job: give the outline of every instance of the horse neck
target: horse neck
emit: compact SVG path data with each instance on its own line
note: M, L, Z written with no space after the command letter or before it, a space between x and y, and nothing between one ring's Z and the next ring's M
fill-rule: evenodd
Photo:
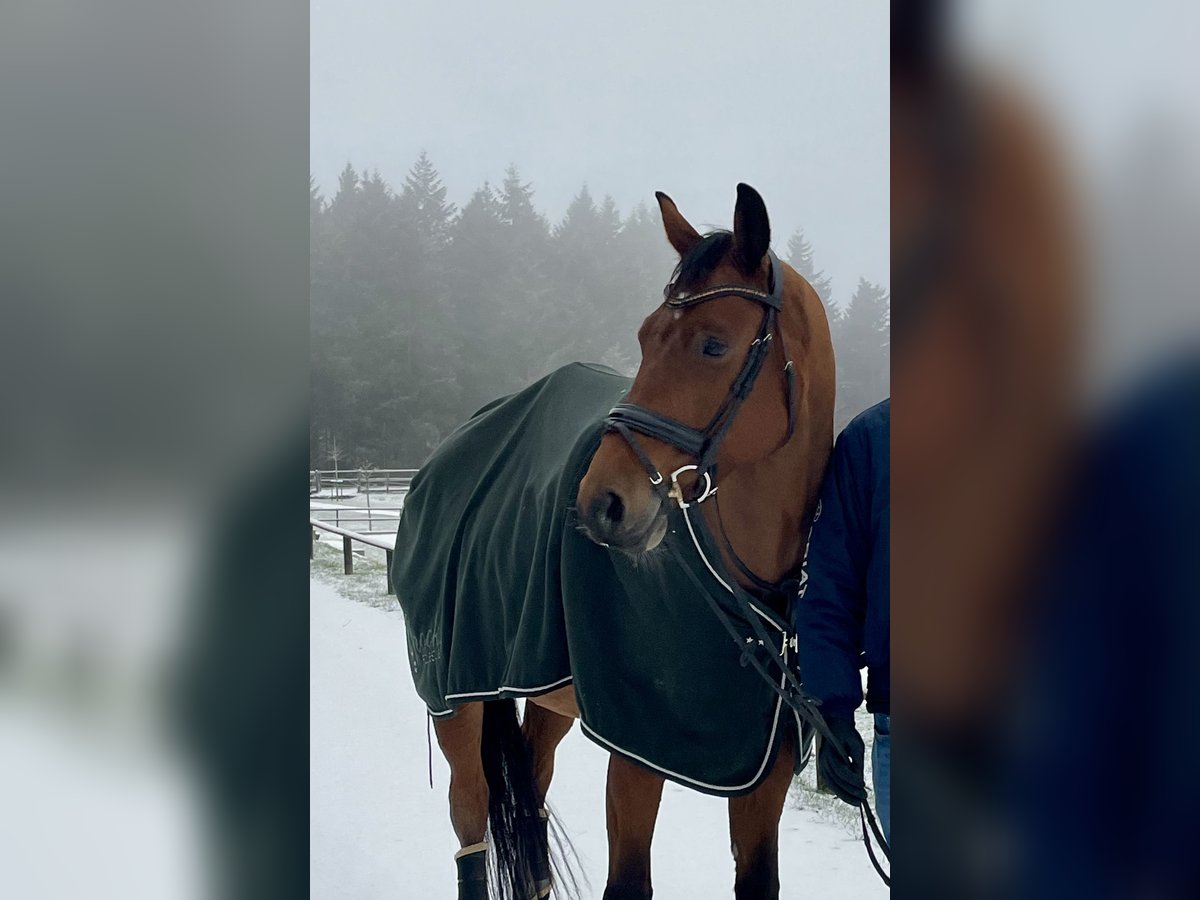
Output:
M776 582L798 570L804 559L804 550L833 441L834 358L824 306L811 285L788 267L789 284L779 322L778 355L773 354L763 371L782 372L786 355L796 363L796 430L789 441L760 461L736 468L722 478L719 491L720 521L715 509L706 509L706 519L715 534L724 525L726 538L744 564L764 581ZM754 587L729 557L722 540L721 555L744 589Z
M706 520L714 534L723 526L728 541L744 564L760 578L774 583L800 568L832 443L834 372L833 350L822 303L806 282L802 290L785 301L780 323L789 356L797 362L795 431L789 441L758 462L738 467L721 480L718 496L720 519L716 509L705 509ZM728 557L725 564L745 588L754 587ZM781 372L784 361L781 341L780 355L767 363L770 368ZM720 542L722 556L729 557L724 542Z
M707 522L715 534L723 527L727 540L743 563L760 578L774 583L798 569L801 563L812 513L820 487L821 471L812 472L811 455L806 452L808 433L798 426L797 433L789 443L757 463L741 466L721 481L718 493L719 511L704 504ZM727 557L727 567L747 589L754 587ZM720 541L722 555L728 555L724 543Z

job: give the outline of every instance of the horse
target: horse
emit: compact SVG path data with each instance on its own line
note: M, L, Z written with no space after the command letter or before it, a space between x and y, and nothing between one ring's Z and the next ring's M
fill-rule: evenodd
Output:
M482 410L433 455L444 458L445 480L418 472L400 522L392 575L405 617L413 677L432 714L438 743L450 767L449 816L461 848L456 855L459 900L485 900L490 862L495 895L520 900L572 893L574 877L560 842L552 841L547 806L557 746L579 718L587 735L611 751L606 792L609 859L605 900L651 897L650 845L665 779L727 798L737 898L778 897L778 823L804 740L774 696L759 704L761 733L747 738L766 750L729 777L691 778L674 759L707 766L706 749L671 741L658 762L611 738L634 708L663 701L654 691L684 685L655 709L676 710L680 697L719 691L723 682L696 682L696 664L685 653L699 647L712 666L720 656L738 673L738 652L724 632L701 646L715 620L695 589L725 578L755 599L757 635L768 625L785 661L789 650L786 621L833 438L834 355L823 305L810 283L771 252L769 215L758 191L739 183L732 230L699 234L665 193L656 194L667 239L681 258L659 304L644 321L638 335L643 358L632 383L613 374L576 366ZM589 654L590 646L624 630L630 616L679 615L652 638L662 643L656 670L640 694L598 698L610 667L625 665L630 654ZM603 617L570 651L557 647L565 614L568 634L581 609L529 612L538 586L568 581L579 560L611 579L597 589L611 604L590 595L583 611ZM546 476L523 460L514 463L507 440L536 441L530 454L556 454L549 434L574 428L580 433L564 472ZM498 542L506 538L524 570L504 581L511 606L502 611L477 597L494 580ZM682 566L691 582L674 606L656 606L655 573ZM454 665L469 667L492 651L509 654L487 681L455 687ZM514 635L524 630L542 636L537 655L554 657L532 677L527 659L513 657ZM755 674L728 698L723 716L750 706ZM513 510L549 510L526 524ZM506 489L498 474L515 463L519 469ZM597 421L579 408L605 407L617 403ZM633 592L635 603L622 605L616 598L623 585ZM481 480L463 487L469 465L480 470ZM532 415L539 404L552 406L543 425ZM526 697L524 719L518 721L514 697ZM444 549L427 532L445 530Z

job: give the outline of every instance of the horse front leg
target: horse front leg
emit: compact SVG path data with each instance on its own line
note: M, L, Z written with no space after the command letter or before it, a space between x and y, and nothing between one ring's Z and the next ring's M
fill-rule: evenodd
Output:
M779 822L793 774L793 753L791 736L786 736L772 770L756 790L747 795L729 799L729 814L731 845L736 867L735 896L738 900L777 900L780 888L778 873L778 836Z
M487 829L489 792L481 757L481 744L483 721L483 703L470 703L459 707L452 716L435 719L435 729L439 746L450 767L449 805L451 821L461 848L455 857L458 874L458 900L488 900L486 865L487 859L485 838Z
M607 783L606 798L609 851L609 874L603 900L649 900L652 896L651 873L651 845L664 783L663 778L614 754L610 756Z

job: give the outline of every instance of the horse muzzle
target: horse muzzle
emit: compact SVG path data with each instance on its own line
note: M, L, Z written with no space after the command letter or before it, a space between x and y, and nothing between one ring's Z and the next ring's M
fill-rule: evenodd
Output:
M631 507L631 500L619 491L601 488L589 498L581 497L577 512L581 526L589 538L596 543L636 556L654 549L662 542L667 530L667 511L660 498L653 494L641 502L649 504L641 510Z

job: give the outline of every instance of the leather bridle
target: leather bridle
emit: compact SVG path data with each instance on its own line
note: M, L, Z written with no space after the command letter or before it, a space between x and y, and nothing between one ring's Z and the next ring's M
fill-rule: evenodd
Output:
M629 445L646 471L655 490L665 500L669 498L681 503L701 503L717 490L717 454L739 411L755 384L774 341L778 339L786 361L784 369L787 386L787 430L784 443L790 440L795 431L795 369L793 361L788 358L778 326L782 305L784 282L782 266L776 255L768 250L770 265L769 292L764 292L744 285L722 284L694 293L679 290L675 281L664 287L664 305L672 309L686 309L718 298L739 297L758 302L764 311L756 337L750 346L742 367L723 401L704 428L698 429L643 406L626 402L615 405L604 421L604 429L619 434ZM691 457L696 462L672 472L670 487L642 447L635 433L661 441ZM682 473L695 470L696 476L690 501L685 499L677 480Z
M736 416L754 386L775 339L783 349L787 390L787 443L795 432L795 367L788 355L778 328L784 281L781 263L773 252L768 251L770 266L769 293L742 285L718 285L694 294L678 291L674 281L664 288L664 302L668 308L683 309L718 298L734 296L753 300L763 306L763 319L741 369L720 406L703 429L697 429L648 408L629 403L616 404L604 421L604 430L618 433L632 449L664 503L676 503L695 551L716 582L726 591L752 636L746 636L698 576L675 542L668 542L668 550L730 636L741 655L741 664L752 666L780 699L843 757L848 753L825 721L819 702L805 693L788 653L796 648L796 638L783 633L781 649L775 651L775 640L760 620L766 617L729 572L719 555L706 552L706 546L715 546L703 516L691 517L690 508L716 493L716 455ZM672 472L669 487L638 441L636 433L661 441L697 460ZM866 798L859 805L863 841L875 870L889 887L890 877L877 858L871 839L872 835L887 861L891 851ZM755 576L733 550L722 528L721 533L728 554L743 574L763 592L793 598L798 582L790 578L773 585ZM682 472L697 471L691 500L685 499L678 479Z

